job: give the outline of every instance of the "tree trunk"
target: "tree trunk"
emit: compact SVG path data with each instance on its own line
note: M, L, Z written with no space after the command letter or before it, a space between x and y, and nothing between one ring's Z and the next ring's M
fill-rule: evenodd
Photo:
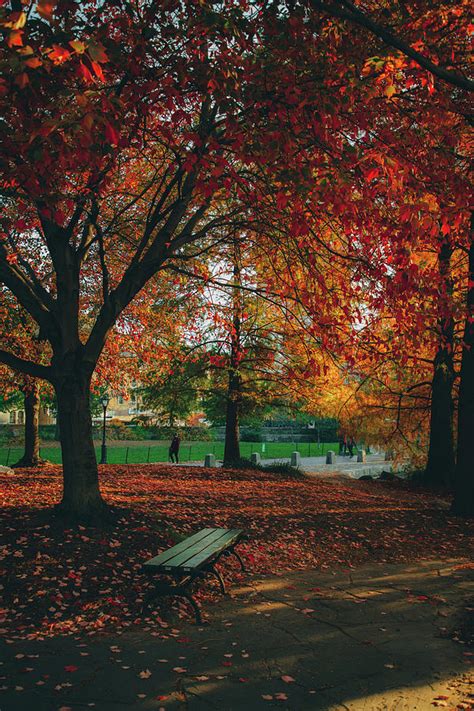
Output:
M231 370L229 374L229 382L227 400L224 457L224 464L228 464L240 459L240 441L239 420L241 397L241 388L240 377L237 372Z
M57 412L57 406L56 408L55 427L54 436L54 440L56 441L60 441L60 437L59 418Z
M464 331L460 378L458 414L458 427L457 458L454 481L454 498L452 508L453 512L460 515L474 517L474 463L473 448L474 426L474 212L471 217L471 239L469 253L469 268L467 298L467 311Z
M36 467L44 463L40 456L39 427L39 411L40 407L39 386L35 382L31 387L27 387L24 391L25 429L25 435L24 454L20 460L13 465L13 467Z
M67 377L60 378L55 384L63 466L63 497L58 509L61 514L76 520L88 520L96 518L107 511L107 507L100 494L98 478L98 469L92 435L92 423L90 409L90 377L84 376L78 368L69 372Z
M453 406L452 391L454 376L452 352L447 352L445 348L441 346L438 350L434 362L434 373L432 383L430 421L430 435L428 459L426 470L426 478L428 482L436 485L447 486L452 485L455 465L453 434Z
M451 261L452 250L448 240L444 239L441 244L438 256L438 262L443 291L440 300L440 315L439 320L440 342L434 361L434 371L431 390L430 433L428 460L426 470L426 480L434 485L451 486L453 481L455 463L453 435L453 402L452 391L454 380L453 348L454 344L454 324L451 301L452 295Z
M240 442L239 419L242 396L241 390L242 386L240 372L239 373L241 354L241 330L242 308L240 250L238 239L235 236L233 246L233 271L234 285L232 299L232 311L233 315L231 337L231 346L226 413L225 445L224 450L224 465L240 459Z

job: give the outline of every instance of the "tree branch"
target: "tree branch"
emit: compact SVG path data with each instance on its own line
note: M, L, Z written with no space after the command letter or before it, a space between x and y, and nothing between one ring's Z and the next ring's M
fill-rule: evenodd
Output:
M8 262L8 255L4 245L0 243L0 280L13 294L17 298L19 302L38 324L45 334L54 338L55 334L52 330L55 326L52 315L43 299L43 293L31 282L28 279L16 265Z
M316 0L310 0L311 7L321 10L334 17L347 20L368 30L373 34L383 40L386 44L399 50L406 56L412 59L421 67L425 69L438 78L451 85L469 91L474 91L474 81L454 71L445 69L417 51L408 43L387 28L371 19L349 0L334 0L337 4Z
M0 349L0 361L14 370L22 372L26 374L53 382L53 372L51 366L45 366L20 358L9 352Z

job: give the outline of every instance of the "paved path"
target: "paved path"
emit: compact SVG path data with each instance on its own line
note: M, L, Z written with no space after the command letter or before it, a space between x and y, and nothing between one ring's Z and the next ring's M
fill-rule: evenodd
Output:
M230 595L207 608L211 624L200 626L179 622L180 630L165 628L168 640L153 636L158 628L156 621L133 631L126 629L122 633L28 641L0 642L1 672L0 711L151 711L239 711L281 709L292 711L431 711L436 705L454 709L471 708L468 702L468 674L471 657L461 639L466 632L466 617L474 591L474 586L461 561L432 561L409 566L394 565L364 566L353 572L322 573L314 570L268 576L248 576L245 585L231 589Z
M310 457L302 457L300 468L307 473L312 473L325 474L329 476L335 473L344 474L353 478L358 478L365 474L370 474L376 476L383 471L391 471L391 462L385 462L383 454L377 453L378 454L367 455L366 463L358 463L356 455L352 458L337 455L335 463L330 465L326 464L326 456ZM263 460L262 464L267 464L280 461L288 462L289 459Z
M301 462L300 469L309 474L316 474L319 476L326 476L330 478L334 475L341 475L357 478L364 475L378 476L383 471L391 471L392 463L385 461L383 453L367 455L366 463L358 463L355 455L352 459L350 457L336 456L336 463L331 465L326 464L326 456L308 457L302 457ZM289 463L290 458L280 458L278 459L263 459L261 464L265 465L282 462ZM183 466L203 466L203 461L198 461L183 463ZM217 466L222 466L222 462L217 460Z

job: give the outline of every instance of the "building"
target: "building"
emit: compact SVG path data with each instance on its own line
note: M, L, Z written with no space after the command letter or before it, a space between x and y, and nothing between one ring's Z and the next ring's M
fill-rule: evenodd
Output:
M13 409L9 411L0 412L0 425L24 425L25 419L25 413L24 409ZM40 406L39 420L39 424L44 425L55 424L56 419L54 414L48 406Z

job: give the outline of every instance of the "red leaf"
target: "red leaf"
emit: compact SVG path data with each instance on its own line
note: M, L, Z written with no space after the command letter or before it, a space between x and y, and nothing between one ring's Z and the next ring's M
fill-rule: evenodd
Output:
M118 146L119 140L119 133L111 124L107 122L105 126L105 135L108 142L112 145Z
M93 77L89 69L81 62L80 62L78 66L77 71L78 75L87 83L92 83L93 81Z

